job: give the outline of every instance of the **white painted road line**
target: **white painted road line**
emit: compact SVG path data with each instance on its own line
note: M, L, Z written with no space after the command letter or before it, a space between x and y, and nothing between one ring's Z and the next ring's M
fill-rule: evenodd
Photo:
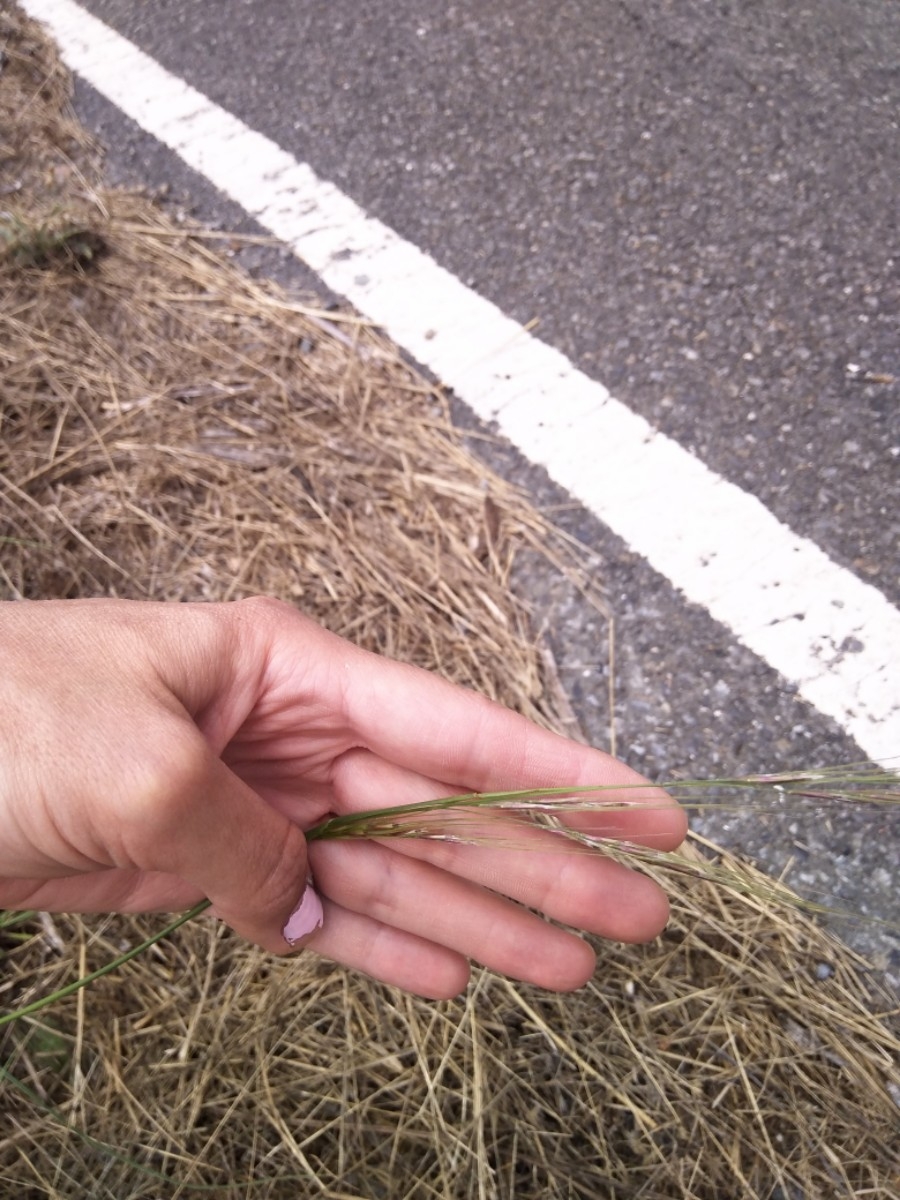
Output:
M282 240L336 292L343 295L442 380L483 419L496 421L500 431L672 582L797 688L805 699L844 728L870 757L883 759L900 753L900 614L881 593L829 559L815 544L792 533L752 496L708 470L700 461L651 427L556 351L524 332L497 309L293 157L197 92L70 0L21 0L24 10L50 28L69 67Z

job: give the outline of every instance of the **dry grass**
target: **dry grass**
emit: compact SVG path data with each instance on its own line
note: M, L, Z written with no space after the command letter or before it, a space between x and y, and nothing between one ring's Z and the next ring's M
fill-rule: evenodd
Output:
M761 898L674 876L674 918L664 938L644 949L604 945L595 982L571 998L547 995L480 972L464 1000L438 1004L416 1001L314 959L272 960L202 919L90 990L0 1033L0 1195L14 1197L458 1197L775 1198L899 1197L900 1050L893 1001L873 995L861 963L799 913L775 910ZM568 550L520 497L461 450L439 397L379 336L349 313L321 313L249 280L141 199L103 190L84 139L65 115L66 84L52 50L14 9L0 14L0 184L0 206L15 214L15 250L0 263L0 597L118 595L219 600L261 591L283 596L361 644L417 662L498 697L550 726L564 722L567 710L506 581L516 552L537 547L574 566ZM157 919L52 917L0 928L0 1005L13 1008L112 958L158 923ZM23 254L29 228L63 243L60 253ZM91 235L89 260L69 253L73 232Z

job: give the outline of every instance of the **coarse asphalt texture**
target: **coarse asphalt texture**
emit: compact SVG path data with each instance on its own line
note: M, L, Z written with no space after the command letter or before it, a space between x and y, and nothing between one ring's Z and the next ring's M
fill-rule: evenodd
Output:
M85 7L186 81L283 147L523 324L537 318L539 336L715 470L755 495L786 524L900 604L900 273L897 268L900 81L900 6L869 0L821 0L816 4L577 0L561 4L333 0L327 5L269 0L177 1L89 0ZM472 444L594 549L615 617L617 749L630 763L656 777L715 775L858 760L862 753L840 729L797 698L791 687L508 447ZM810 819L750 813L703 822L703 830L779 872L793 859L789 881L844 907L900 924L900 824L889 814L856 812ZM579 718L595 744L609 744L607 628L564 582L535 564L518 581L546 630ZM112 177L157 189L213 225L248 228L244 215L83 84L77 90L78 111L108 146ZM840 931L900 981L900 934L867 922ZM278 255L260 263L298 288L316 285L292 259Z

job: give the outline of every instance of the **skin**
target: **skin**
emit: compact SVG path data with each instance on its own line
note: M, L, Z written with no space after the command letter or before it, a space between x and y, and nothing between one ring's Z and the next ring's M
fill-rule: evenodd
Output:
M668 902L653 882L599 856L567 853L538 833L532 846L500 849L414 841L305 842L302 832L328 815L471 791L583 784L635 784L641 777L603 753L547 732L496 704L427 672L364 652L277 601L258 599L226 604L189 605L100 600L0 603L0 908L95 912L171 911L209 897L215 913L239 934L278 954L291 951L283 931L302 901L310 872L323 903L324 923L300 944L388 983L433 998L450 997L466 987L471 959L511 976L559 991L577 988L592 976L595 955L586 941L556 923L623 941L648 941L665 926ZM651 788L640 793L649 805L602 818L581 816L582 825L666 849L675 848L685 835L684 813ZM316 908L309 895L302 912Z

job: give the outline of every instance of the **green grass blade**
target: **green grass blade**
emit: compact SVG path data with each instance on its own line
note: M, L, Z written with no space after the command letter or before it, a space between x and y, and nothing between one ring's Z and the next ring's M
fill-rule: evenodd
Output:
M116 970L141 954L209 907L210 901L204 900L180 915L158 931L125 953L112 960L102 967L45 996L22 1007L0 1016L0 1028L14 1021L37 1012L60 1000L77 992L95 981Z

